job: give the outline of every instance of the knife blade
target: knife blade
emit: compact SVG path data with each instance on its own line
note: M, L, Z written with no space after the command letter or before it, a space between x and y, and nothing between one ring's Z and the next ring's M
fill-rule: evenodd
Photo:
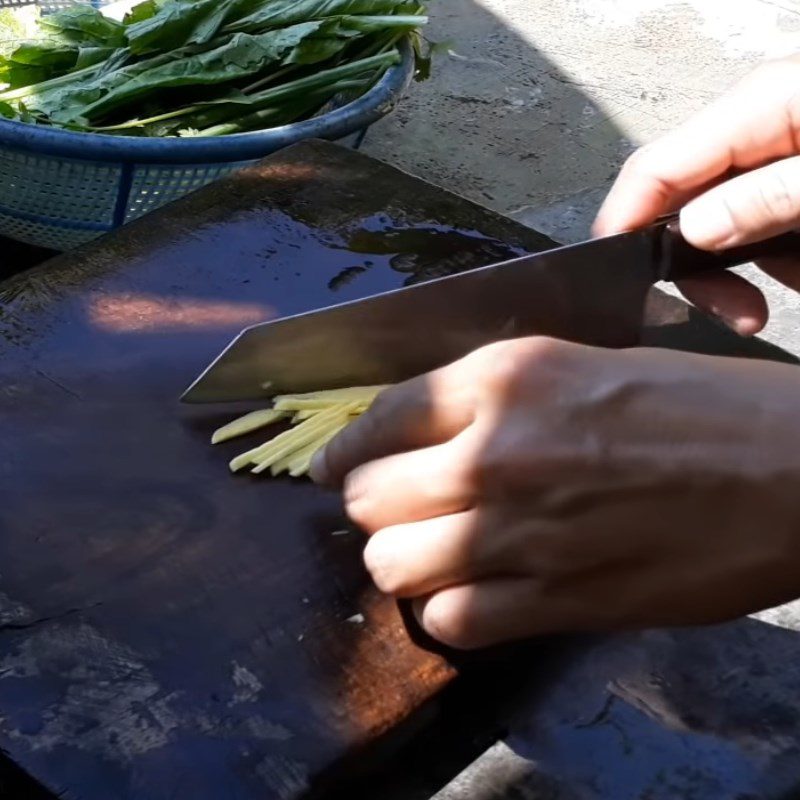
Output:
M261 399L268 395L400 382L451 362L490 342L532 335L544 335L603 347L622 348L636 345L640 337L647 294L654 284L735 266L768 256L800 255L800 234L790 233L758 244L713 254L694 249L681 236L676 215L639 230L546 251L311 312L274 320L247 328L212 362L182 395L182 402L203 403Z

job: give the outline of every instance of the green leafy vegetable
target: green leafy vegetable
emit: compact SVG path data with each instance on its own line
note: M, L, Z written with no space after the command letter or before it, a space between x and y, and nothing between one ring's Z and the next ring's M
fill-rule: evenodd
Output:
M422 11L422 4L405 0L273 0L269 2L262 2L249 14L229 23L227 30L248 32L294 24L301 20L314 20L346 15L351 16L360 15L383 16L395 14L414 14Z
M217 48L141 71L83 110L83 115L91 118L103 115L157 89L227 83L254 75L275 64L313 64L332 57L342 50L357 33L356 29L348 27L345 20L304 23L258 35L236 34L225 44Z
M77 44L100 45L115 47L124 46L126 42L125 28L122 24L108 18L92 6L84 5L77 5L61 11L42 16L38 23L43 32L52 36L59 36L66 40Z
M113 134L147 136L214 136L289 123L327 110L333 101L346 102L369 89L391 65L399 61L398 43L410 39L417 57L417 78L428 76L433 49L418 33L427 20L424 0L142 0L118 23L87 4L77 5L39 19L37 28L0 56L0 116L77 130L98 130Z
M123 20L123 25L128 26L144 21L153 17L159 10L163 3L156 0L145 0L132 8L125 16Z
M253 0L174 0L162 8L156 15L128 27L128 39L132 53L140 54L193 44L203 44L212 40L241 5L255 6L259 4Z
M218 136L258 127L259 115L265 111L269 111L274 104L300 98L308 91L318 89L343 80L355 78L376 68L383 69L399 61L399 54L393 52L387 54L375 56L345 65L267 90L254 97L252 105L256 110L237 121L207 129L201 133L208 136Z

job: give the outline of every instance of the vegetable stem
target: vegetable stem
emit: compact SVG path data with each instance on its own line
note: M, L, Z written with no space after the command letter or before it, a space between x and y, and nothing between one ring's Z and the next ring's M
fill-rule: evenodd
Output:
M308 90L326 86L340 79L351 78L373 69L384 68L397 63L400 59L399 51L374 56L350 63L269 89L253 98L255 111L245 117L239 122L216 125L199 132L199 136L219 136L237 132L242 129L240 125L258 121L260 110L266 105L286 99Z
M4 101L8 101L24 99L45 90L58 87L68 83L76 78L85 76L92 72L96 72L100 70L100 65L94 64L79 70L32 85L10 90L0 93L0 100Z
M133 119L120 124L105 126L95 126L90 129L97 132L109 132L133 129L147 125L178 118L202 110L202 106L190 106L147 118L141 119Z
M279 70L249 85L241 91L245 94L252 94L269 85L276 82L295 69L294 65Z

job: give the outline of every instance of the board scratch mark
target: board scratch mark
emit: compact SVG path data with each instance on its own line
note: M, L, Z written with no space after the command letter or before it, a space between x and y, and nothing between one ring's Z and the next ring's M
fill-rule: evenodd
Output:
M79 400L83 400L82 396L65 385L44 371L37 369L36 374L48 381L75 399Z

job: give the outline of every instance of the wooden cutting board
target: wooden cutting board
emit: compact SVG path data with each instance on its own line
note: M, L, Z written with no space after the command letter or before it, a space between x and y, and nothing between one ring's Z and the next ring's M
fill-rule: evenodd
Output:
M86 800L240 800L307 797L335 783L372 743L402 739L419 721L427 704L456 674L444 660L412 644L394 603L375 593L361 564L362 538L346 529L338 497L306 482L229 475L227 461L259 437L212 449L209 434L242 407L183 407L176 400L191 380L240 328L278 314L294 313L553 245L547 238L370 159L332 145L310 142L287 151L95 243L0 284L0 732L0 748L50 790Z
M437 724L430 707L457 673L443 658L412 644L395 603L376 594L361 564L362 537L346 530L338 497L306 482L229 475L227 460L259 437L212 449L208 442L212 430L243 407L181 407L176 398L240 328L278 314L294 313L554 246L548 238L371 159L329 144L309 143L295 147L77 251L0 285L0 749L55 794L87 800L290 800L336 794L339 781L358 768L372 767L377 745L386 754L416 731ZM692 316L684 304L655 295L646 339L654 345L781 358Z

